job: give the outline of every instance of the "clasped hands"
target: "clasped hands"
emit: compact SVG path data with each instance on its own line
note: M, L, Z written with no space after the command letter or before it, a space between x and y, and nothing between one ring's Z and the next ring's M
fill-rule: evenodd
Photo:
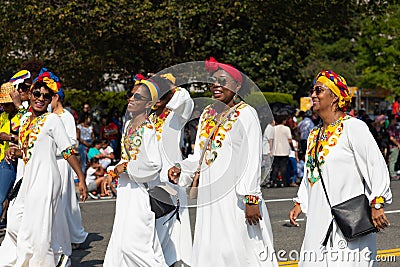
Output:
M5 155L5 159L7 163L10 163L10 161L14 161L18 158L21 158L23 156L23 152L22 151L19 147L15 146L10 146L8 150L7 150Z

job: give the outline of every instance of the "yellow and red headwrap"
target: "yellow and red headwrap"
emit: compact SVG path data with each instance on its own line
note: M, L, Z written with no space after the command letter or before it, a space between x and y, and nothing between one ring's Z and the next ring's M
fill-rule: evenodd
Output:
M54 93L58 93L61 87L60 78L53 73L49 71L45 68L42 68L40 73L39 74L39 75L35 80L31 87L31 89L33 88L36 82L44 82Z
M154 81L151 79L141 79L143 80L139 80L135 81L135 85L142 85L140 84L146 85L150 92L152 104L153 106L157 101L158 99L160 94L160 90L158 84Z
M339 100L338 104L339 108L343 108L347 106L351 103L352 98L346 82L344 78L336 73L330 70L324 70L320 72L319 72L315 79L314 78L313 86L314 86L316 82L320 82L327 86L339 99Z

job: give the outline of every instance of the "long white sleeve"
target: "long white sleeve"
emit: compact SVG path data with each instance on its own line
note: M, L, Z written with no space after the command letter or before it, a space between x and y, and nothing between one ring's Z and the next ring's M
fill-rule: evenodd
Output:
M371 202L375 197L384 196L386 203L391 203L392 199L392 194L390 188L390 179L388 169L385 161L375 141L366 124L359 120L354 119L345 125L348 127L348 137L350 146L353 150L356 162L369 190L366 193Z
M241 127L242 135L242 142L239 151L234 151L233 157L240 157L244 160L237 160L236 173L241 177L237 177L238 181L236 188L236 193L241 196L250 195L261 195L260 185L262 150L262 136L261 129L257 114L255 110L249 106L242 110L239 119L236 123L235 127Z

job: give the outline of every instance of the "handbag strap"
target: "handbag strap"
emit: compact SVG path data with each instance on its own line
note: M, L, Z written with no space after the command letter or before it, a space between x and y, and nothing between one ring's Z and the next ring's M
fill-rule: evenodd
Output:
M318 148L319 140L321 132L322 126L320 126L318 131L315 148L315 153L314 158L315 164L317 168L323 188L326 198L330 207L331 210L332 208L327 192L319 165L318 156ZM326 234L324 240L323 238L322 244L325 248L326 247L328 240L333 230L333 220L335 219L332 219L329 226Z
M322 175L319 164L318 157L318 145L321 133L322 126L320 126L318 131L315 148L315 155L314 159L322 185L326 198L331 210L331 215L332 213L332 206L329 198L327 192L326 188ZM333 224L334 218L333 218L328 228L327 232L323 241L322 240L322 245L325 246L326 246L329 238L333 230ZM363 178L364 192L365 190L365 181Z
M220 120L218 120L216 125L214 126L206 140L201 154L196 172L200 172L202 163L208 146L211 139L215 132L219 127L221 124L225 122L225 121L229 116L231 114L242 104L245 103L242 101L229 109L229 112L228 112L221 117Z
M328 196L324 181L322 175L319 165L318 156L318 146L321 132L322 126L320 126L318 131L315 148L315 153L314 158L315 164L317 168L323 188L326 198L330 207L331 208L332 208L329 197Z
M324 191L326 198L331 209L332 207L332 206L329 198L327 192L326 188L322 175L319 165L318 156L318 145L321 132L321 130L322 126L320 127L319 128L318 133L316 141L315 151L315 155L314 159L320 178ZM363 180L364 191L365 193L365 180L363 177L362 182Z

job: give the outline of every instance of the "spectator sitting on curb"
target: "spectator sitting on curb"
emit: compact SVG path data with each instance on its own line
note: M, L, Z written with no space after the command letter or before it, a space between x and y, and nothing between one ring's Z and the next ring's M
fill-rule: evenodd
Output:
M101 141L97 140L95 140L92 147L90 147L87 154L89 162L92 158L96 158L100 159L103 158L103 157L100 151L101 147Z
M86 183L90 197L94 199L98 199L98 192L100 189L100 197L101 199L105 198L109 198L109 194L108 192L106 193L104 185L105 180L104 176L105 172L103 167L99 164L99 159L95 157L94 157L89 160L89 165L86 172Z
M107 168L115 158L114 153L114 149L110 146L110 142L106 139L102 139L101 144L100 152L102 157L99 161L99 162L105 170Z

